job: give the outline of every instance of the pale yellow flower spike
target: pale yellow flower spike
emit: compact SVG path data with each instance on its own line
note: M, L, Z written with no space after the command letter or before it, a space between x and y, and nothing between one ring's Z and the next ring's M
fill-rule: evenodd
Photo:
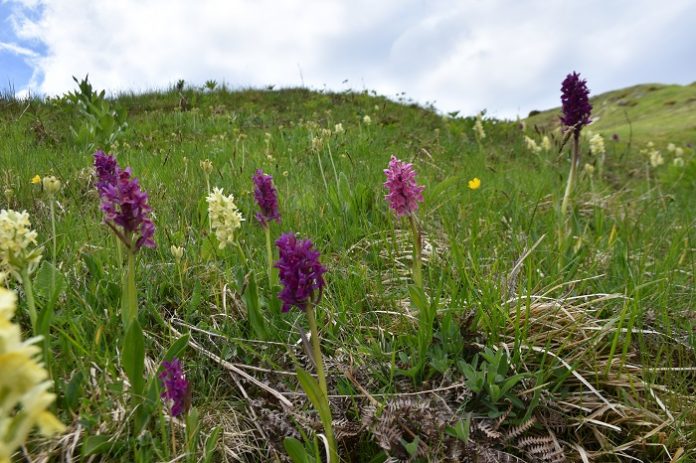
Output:
M41 260L41 254L43 249L37 246L37 235L36 231L32 230L29 215L26 211L19 212L4 209L0 211L0 269L11 272L15 277L20 278L20 273L26 269L30 275Z
M234 241L234 231L239 228L244 220L236 205L232 194L225 196L223 193L223 189L216 187L213 191L207 198L210 222L219 242L220 249L224 248L227 244L232 244Z
M0 463L9 463L14 452L24 444L30 432L36 427L42 435L47 436L62 432L66 427L51 413L47 409L55 399L55 395L47 390L53 385L48 379L48 373L37 360L41 350L35 344L39 338L22 341L19 326L11 321L16 307L16 297L14 293L0 287L0 388L3 392L3 402L0 408ZM13 432L7 432L11 428Z

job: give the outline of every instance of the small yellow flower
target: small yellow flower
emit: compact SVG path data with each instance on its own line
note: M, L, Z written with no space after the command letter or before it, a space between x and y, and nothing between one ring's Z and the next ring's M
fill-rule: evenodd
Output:
M31 179L31 183L36 185L41 183L41 177L37 174Z
M474 178L468 181L468 185L469 189L474 190L480 188L481 184L481 180L477 177Z

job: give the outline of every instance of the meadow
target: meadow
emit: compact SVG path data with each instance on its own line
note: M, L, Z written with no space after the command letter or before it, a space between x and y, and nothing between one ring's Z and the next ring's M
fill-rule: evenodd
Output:
M665 117L644 118L627 130L607 124L607 117L583 129L602 136L604 153L583 134L579 139L581 162L567 212L561 210L572 148L551 117L514 121L450 114L365 92L329 93L301 89L229 90L211 83L201 89L178 84L170 90L105 98L84 81L74 92L59 98L20 100L6 94L0 101L0 210L27 211L43 256L26 275L8 272L4 285L18 295L14 322L20 323L23 340L42 333L35 355L45 366L55 400L48 408L64 426L48 438L34 432L7 461L321 462L329 459L349 462L444 461L499 462L696 462L694 287L696 228L696 132ZM129 166L149 198L155 247L130 252L105 222L92 154L100 149L115 156L121 167ZM288 231L311 241L326 272L309 310L281 310L281 275L269 266L266 228L272 244ZM392 156L412 164L424 199L412 214L398 217L385 199L385 172ZM218 187L230 195L244 220L226 244L212 227L207 197ZM273 177L281 219L260 225L252 179L258 168ZM160 396L169 386L160 380L175 358L186 376L186 397ZM326 394L315 375L318 362L324 365ZM45 180L51 175L61 183L55 191ZM3 416L0 434L12 433ZM0 368L3 377L11 374L9 362ZM271 245L273 263L280 249Z

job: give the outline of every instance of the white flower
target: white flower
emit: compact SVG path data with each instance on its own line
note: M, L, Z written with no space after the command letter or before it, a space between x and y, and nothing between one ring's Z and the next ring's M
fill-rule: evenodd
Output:
M650 157L650 162L653 168L655 168L663 164L664 164L664 159L660 152L657 150L652 150L649 155Z
M676 157L673 161L673 165L677 167L683 167L684 165L684 159L680 157Z
M549 137L545 135L542 139L541 146L542 149L547 152L551 150L551 143Z
M484 139L486 136L483 126L482 121L482 115L483 114L479 113L476 118L476 121L474 125L474 129L477 137L480 140Z
M323 146L324 140L320 137L312 137L311 142L311 146L314 151L320 150Z
M171 253L177 261L181 260L183 256L184 252L184 251L183 247L178 246L174 245L171 245L170 249Z
M61 186L61 182L56 177L52 176L47 176L42 179L43 188L48 194L52 196L56 194L60 190Z
M215 187L213 191L207 198L209 214L211 225L214 230L221 249L234 242L234 231L239 228L244 220L234 201L234 196L231 194L227 196L223 195L223 189Z
M335 124L334 131L337 134L344 133L344 129L342 123L337 123L339 124Z
M595 168L592 164L586 163L585 163L583 167L584 172L588 175L591 176L594 174Z
M528 136L524 136L524 138L526 145L527 149L535 153L540 153L541 149L533 139Z
M670 152L674 152L676 149L676 147L674 143L669 143L667 146L667 151Z
M200 167L206 176L213 172L213 162L208 159L200 161Z
M369 115L365 115L362 120L365 125L371 125L371 119Z
M684 149L680 147L677 147L674 152L675 156L678 157L682 157L684 154Z
M603 137L599 134L594 134L589 141L591 152L595 155L600 155L605 154L606 151Z

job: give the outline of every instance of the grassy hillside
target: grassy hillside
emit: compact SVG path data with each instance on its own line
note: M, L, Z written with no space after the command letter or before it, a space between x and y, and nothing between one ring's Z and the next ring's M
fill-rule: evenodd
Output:
M696 81L689 86L653 84L644 84L601 94L591 98L594 122L590 129L607 137L617 134L623 140L627 141L632 137L635 142L642 143L651 141L662 144L671 142L696 144ZM536 125L547 129L557 127L560 108L554 108L529 117L526 121L531 125Z
M525 133L519 124L484 119L485 138L476 138L473 118L445 118L429 110L362 93L317 93L301 89L228 91L182 89L103 101L91 94L93 109L80 111L76 95L45 101L0 100L0 209L28 210L45 262L31 277L40 314L55 306L44 346L57 398L53 410L68 429L50 440L34 435L13 461L66 461L290 461L319 462L324 458L323 424L299 382L297 368L316 371L302 336L311 329L303 311L280 312L276 273L268 277L264 230L256 223L252 176L259 167L274 177L283 222L269 226L273 241L289 230L312 240L326 269L326 284L316 308L334 430L343 462L430 461L619 462L628 459L655 462L696 462L694 319L696 254L696 159L686 145L689 124L671 116L655 98L674 92L674 112L695 105L682 99L695 88L658 87L656 91L629 89L594 100L607 133L621 130L621 107L631 111L635 139L658 139L639 114L661 115L660 140L682 141L682 166L665 152L666 163L653 168L647 160L625 164L627 146L609 143L605 164L581 174L568 216L559 213L569 159L559 146L533 152L526 147L524 135L540 140L529 119ZM137 319L144 333L146 391L139 395L133 374L135 337L123 332L121 309L125 251L103 220L92 167L94 148L108 147L122 166L129 166L150 198L157 248L139 250L136 263ZM392 154L413 164L425 198L415 215L422 242L423 289L413 279L413 241L409 221L394 215L384 199L384 171ZM159 364L177 353L192 389L189 417L169 418L169 404L157 398ZM208 221L207 183L232 194L245 220L235 234L238 244L220 247ZM11 277L5 284L18 293L18 316L25 339L31 335L26 284ZM56 197L54 236L49 195L31 179L55 174L64 186ZM208 158L214 167L208 180L200 164ZM174 258L170 246L183 246L182 259ZM480 189L468 187L473 178L480 178ZM637 101L635 106L617 106L619 101Z

